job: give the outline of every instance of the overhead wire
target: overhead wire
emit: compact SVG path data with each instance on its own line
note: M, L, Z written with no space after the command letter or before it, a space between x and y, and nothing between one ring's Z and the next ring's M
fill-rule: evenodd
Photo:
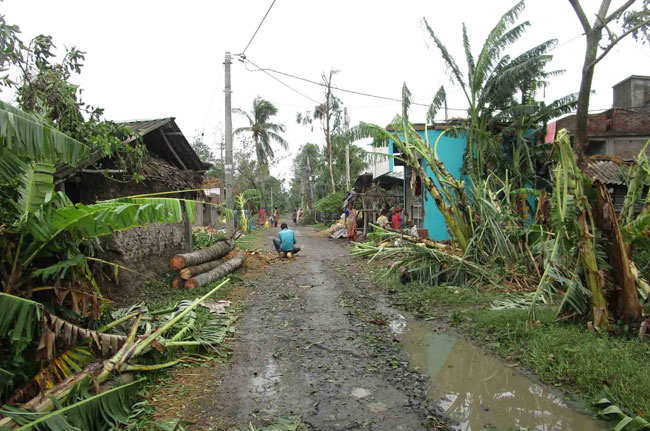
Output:
M285 76L294 79L298 80L322 87L327 87L327 84L286 72L270 68L264 68L259 66L246 57L243 52L239 56L240 61L250 64L258 70L251 70L246 66L246 70L253 72L261 71L298 94L318 104L319 102L306 95L287 84L272 74L272 73ZM399 103L402 103L401 99L378 95L329 85L331 89L347 93ZM581 33L555 46L551 51L559 48L581 37L585 33ZM429 105L424 103L412 102L411 105L429 108ZM450 111L467 111L467 108L455 108L447 107L446 109Z
M253 41L260 29L264 22L277 0L273 0L271 4L265 14L251 38L246 46L243 51L238 55L243 56Z
M263 72L270 77L289 89L307 99L311 101L317 105L321 103L320 102L310 97L286 83L270 73L266 70L259 67L249 60L244 56L240 57L240 59L244 64L247 70L251 72L255 72L259 71ZM251 70L246 67L246 61L253 66L258 70Z

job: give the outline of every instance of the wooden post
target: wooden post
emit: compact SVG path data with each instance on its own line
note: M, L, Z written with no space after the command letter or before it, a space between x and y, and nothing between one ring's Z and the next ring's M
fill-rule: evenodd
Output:
M198 202L195 205L195 225L198 226L204 226L203 219L203 204Z
M193 248L192 225L189 220L187 212L184 205L183 207L183 214L184 234L185 240L187 247L188 252L191 252Z
M166 135L165 134L162 129L159 129L160 134L167 147L173 155L178 162L181 168L185 170L187 170L186 166L176 152L168 140Z

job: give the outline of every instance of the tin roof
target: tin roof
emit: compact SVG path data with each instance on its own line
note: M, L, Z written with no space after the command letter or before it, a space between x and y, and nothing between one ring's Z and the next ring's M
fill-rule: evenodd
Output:
M626 184L620 171L628 166L624 163L610 160L598 160L589 162L585 170L585 175L593 179L597 179L607 184L622 185Z
M166 118L128 121L117 123L130 127L134 132L132 136L121 143L126 145L141 137L148 151L172 164L181 170L188 170L201 171L209 169L211 164L202 162L176 124L174 116ZM58 184L80 170L100 161L104 156L98 151L91 154L86 162L74 167L64 166L57 170L56 175Z

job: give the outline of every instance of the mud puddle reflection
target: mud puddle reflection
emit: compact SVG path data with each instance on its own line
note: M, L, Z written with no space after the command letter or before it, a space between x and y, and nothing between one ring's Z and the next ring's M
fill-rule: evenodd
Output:
M522 375L499 360L484 354L480 349L465 341L446 334L434 333L429 322L413 321L408 323L400 337L408 353L410 363L431 377L428 393L449 416L460 423L459 429L466 431L501 430L580 431L598 431L611 429L607 425L571 408L558 394Z

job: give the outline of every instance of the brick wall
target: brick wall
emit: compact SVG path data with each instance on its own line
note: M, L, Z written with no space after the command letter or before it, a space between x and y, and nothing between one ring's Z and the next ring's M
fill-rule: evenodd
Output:
M650 112L641 112L619 109L612 109L607 111L589 116L588 125L588 134L591 136L624 135L650 135ZM557 125L557 131L565 127L573 136L575 133L576 116L572 115L558 120Z

